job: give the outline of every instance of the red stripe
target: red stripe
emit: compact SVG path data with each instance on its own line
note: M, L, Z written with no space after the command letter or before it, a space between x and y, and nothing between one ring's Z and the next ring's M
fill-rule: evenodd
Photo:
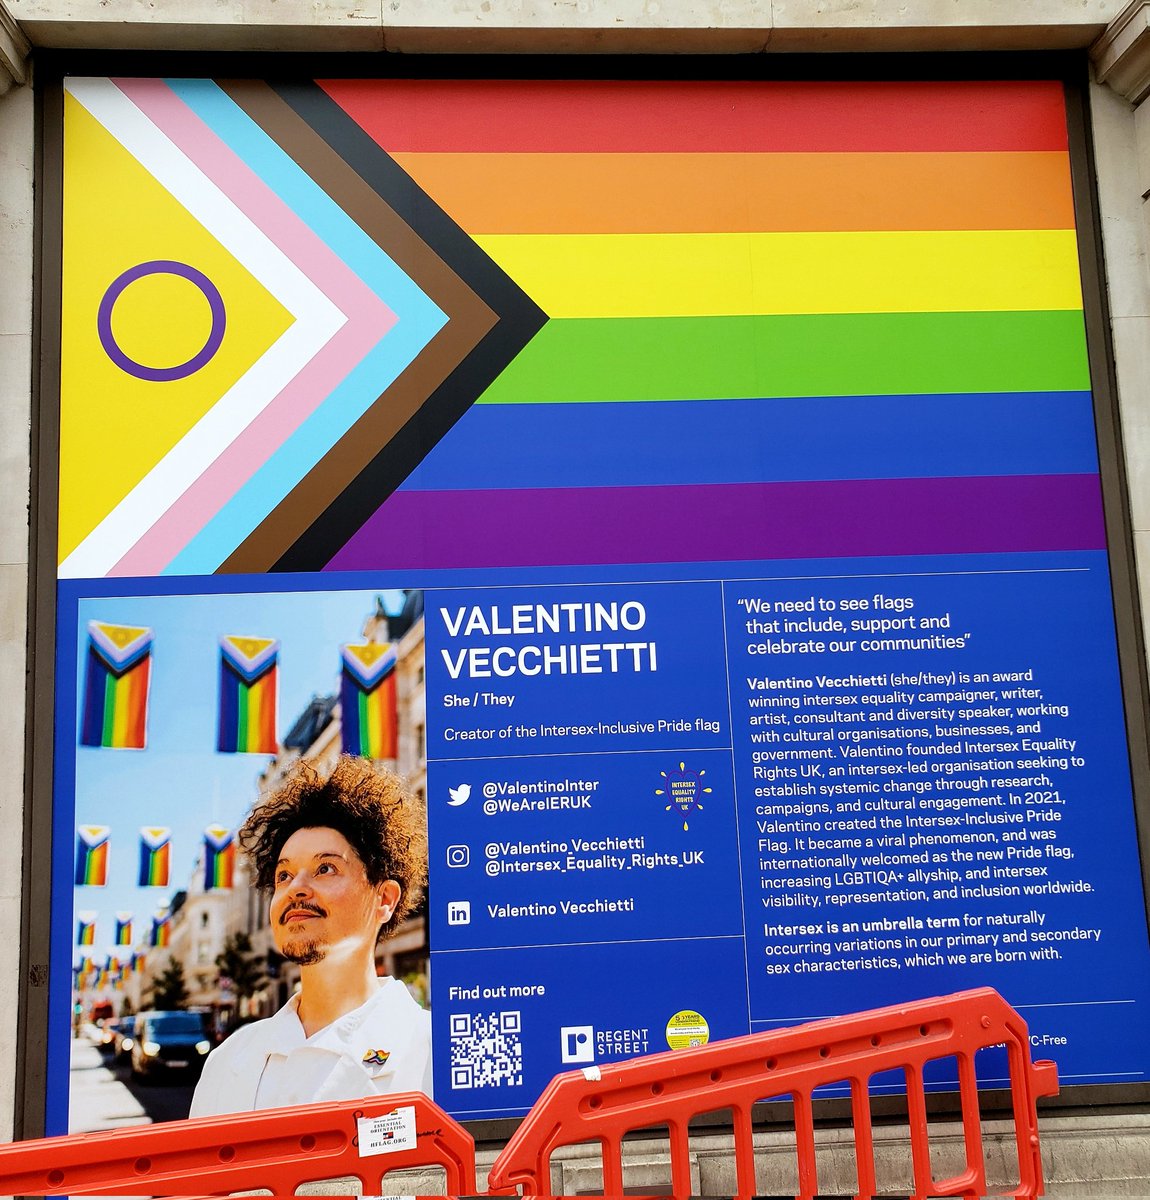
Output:
M132 680L129 701L130 705L126 733L126 746L132 748L144 748L146 744L146 723L151 657L150 652L133 668L127 673Z
M436 80L326 80L320 84L386 151L400 153L470 151L495 152L622 152L1047 151L1068 148L1062 86L1056 81L749 82Z

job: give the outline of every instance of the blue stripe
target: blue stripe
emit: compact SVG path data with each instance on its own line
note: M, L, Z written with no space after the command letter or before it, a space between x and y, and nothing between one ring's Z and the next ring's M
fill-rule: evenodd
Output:
M1052 392L796 398L785 399L472 406L402 487L406 491L629 486L1088 473L1098 472L1091 397L1089 392Z
M106 680L110 672L106 662L93 645L89 642L87 658L87 668L85 682L85 699L82 715L80 744L84 746L102 747L106 690Z
M236 753L238 744L238 690L240 685L239 678L221 658L219 673L219 703L217 729L217 751L224 753Z
M163 574L203 574L213 572L286 496L409 365L446 322L447 316L315 182L212 81L172 78L167 84L398 316L397 324L203 529Z
M342 747L344 753L359 755L363 753L361 733L359 725L359 710L358 701L360 689L345 667L341 672L340 692Z

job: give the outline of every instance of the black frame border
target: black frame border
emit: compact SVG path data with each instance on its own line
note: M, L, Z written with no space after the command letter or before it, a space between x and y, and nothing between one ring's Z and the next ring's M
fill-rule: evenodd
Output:
M28 611L28 660L19 1007L14 1135L17 1139L43 1136L47 1095L48 972L51 881L57 576L54 551L58 508L63 112L63 80L70 75L258 78L271 81L325 78L512 78L731 80L940 80L1055 79L1064 83L1090 376L1094 401L1117 644L1144 893L1150 941L1150 693L1112 342L1089 104L1089 62L1085 51L783 54L493 54L406 55L390 52L34 51L36 106L31 497ZM1150 1083L1069 1086L1043 1104L1045 1112L1082 1112L1150 1104ZM466 1121L478 1144L503 1143L521 1122L513 1117ZM816 1103L815 1118L835 1124L850 1122L849 1101L825 1100ZM957 1093L932 1093L926 1101L931 1116L958 1116ZM905 1101L883 1096L871 1101L877 1120L905 1117ZM1009 1090L982 1092L986 1112L1010 1112ZM756 1123L774 1124L786 1116L778 1106L762 1104L755 1112Z

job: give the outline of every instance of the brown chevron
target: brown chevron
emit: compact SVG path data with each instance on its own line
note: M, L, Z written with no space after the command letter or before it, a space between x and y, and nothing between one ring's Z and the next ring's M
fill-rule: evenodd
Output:
M243 80L218 82L231 99L282 148L447 315L447 323L377 400L220 566L219 573L262 573L270 570L392 439L417 414L425 402L477 346L498 321L498 316L472 289L352 167L265 82Z

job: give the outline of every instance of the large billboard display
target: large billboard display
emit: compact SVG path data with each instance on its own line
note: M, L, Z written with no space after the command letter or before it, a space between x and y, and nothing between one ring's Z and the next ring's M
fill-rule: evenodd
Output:
M429 1089L459 1119L521 1116L556 1072L975 986L994 986L1018 1009L1066 1084L1150 1081L1150 963L1085 330L1064 96L1059 81L821 82L678 80L325 79L314 82L74 77L64 80L57 629L47 1130L87 1130L205 1111L411 1087L413 1044L430 1029ZM292 943L284 922L334 921L337 901L279 900L298 864L285 842L268 900L244 825L309 762L322 780L344 754L400 776L412 831L380 881L353 835L317 852L320 898L349 863L397 927L372 960L406 1033L373 1032L336 1071L314 1065L361 1016L318 1003L325 951ZM222 1064L242 1061L251 1086L229 1088Z

